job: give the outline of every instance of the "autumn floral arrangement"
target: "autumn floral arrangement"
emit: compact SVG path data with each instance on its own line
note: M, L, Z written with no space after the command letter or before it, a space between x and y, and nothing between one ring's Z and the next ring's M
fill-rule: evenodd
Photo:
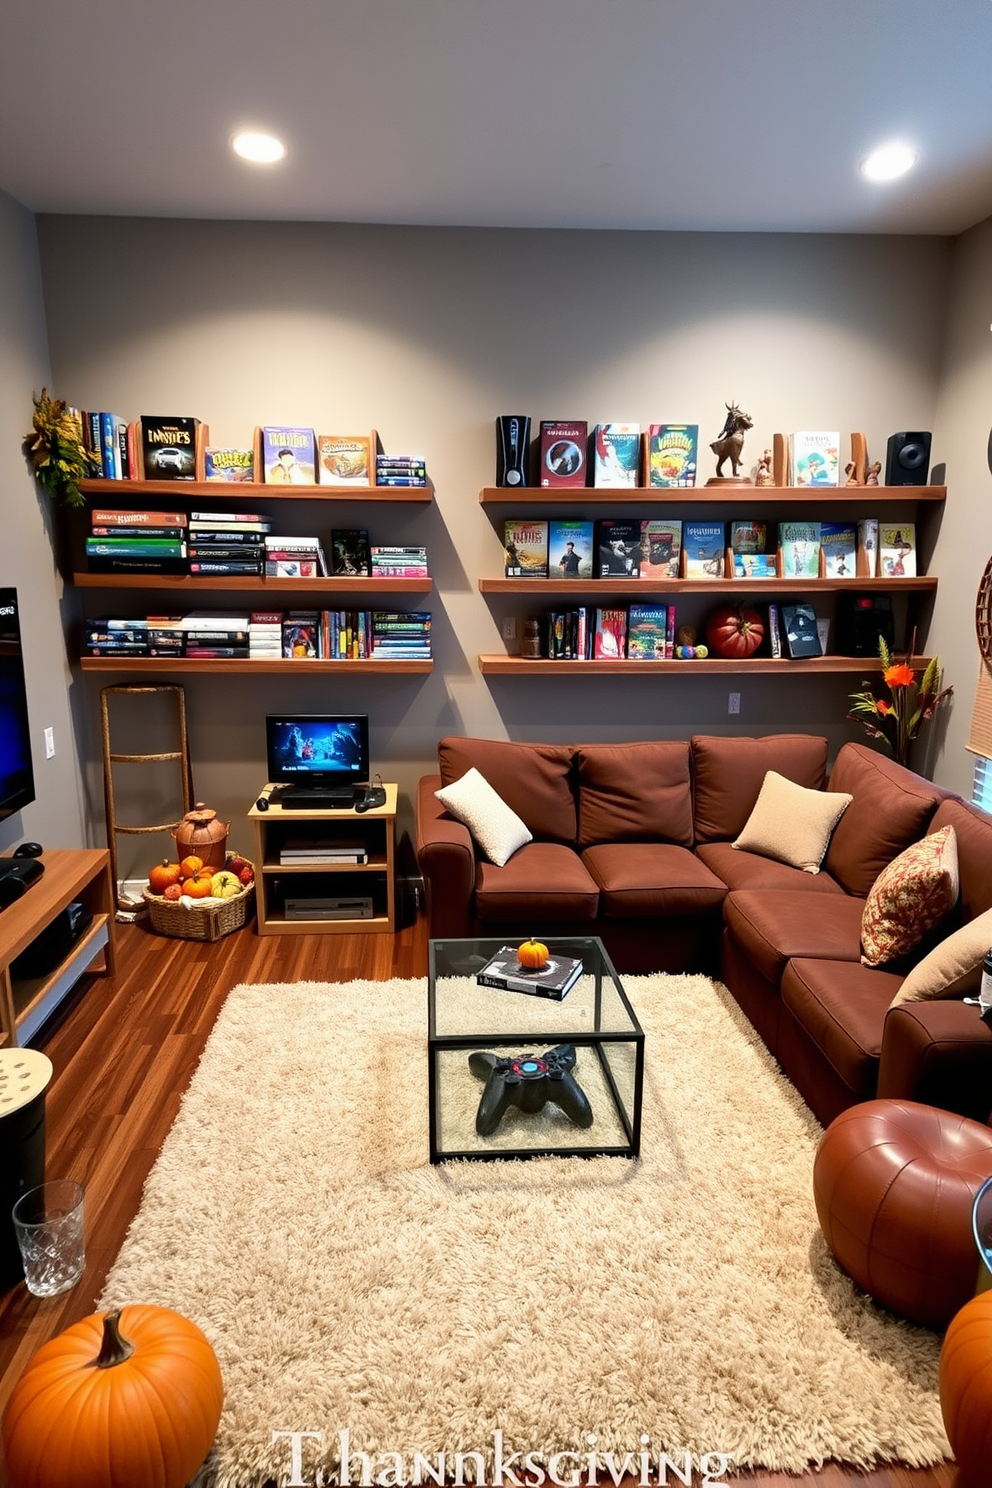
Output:
M920 677L906 661L896 661L884 640L879 638L879 654L882 665L881 685L864 682L862 691L850 696L852 711L847 715L850 720L861 723L870 737L883 742L900 765L908 766L911 746L925 724L932 720L939 706L952 696L953 687L941 688L942 672L939 657L932 658Z
M84 505L84 498L78 484L79 480L100 473L100 462L84 445L82 421L78 412L67 407L65 401L53 399L43 387L41 394L34 397L34 415L31 429L24 437L24 449L31 461L37 480L53 499L62 499L68 506L79 507Z

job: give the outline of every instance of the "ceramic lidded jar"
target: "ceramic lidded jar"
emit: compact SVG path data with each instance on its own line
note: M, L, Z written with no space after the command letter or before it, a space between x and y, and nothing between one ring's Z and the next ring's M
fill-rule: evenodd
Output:
M216 871L224 867L226 856L226 845L230 824L220 822L215 811L201 803L197 803L171 831L176 843L178 861L191 854L199 857L205 866Z

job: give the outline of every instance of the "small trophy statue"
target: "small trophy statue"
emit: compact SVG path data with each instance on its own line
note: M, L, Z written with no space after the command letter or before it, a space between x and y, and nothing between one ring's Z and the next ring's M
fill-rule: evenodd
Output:
M753 422L750 416L742 411L736 404L726 404L727 417L719 438L711 443L710 448L717 456L716 475L707 481L707 485L721 484L752 485L750 478L739 476L741 462L744 433L752 428ZM730 459L733 475L726 478L722 473L724 462Z

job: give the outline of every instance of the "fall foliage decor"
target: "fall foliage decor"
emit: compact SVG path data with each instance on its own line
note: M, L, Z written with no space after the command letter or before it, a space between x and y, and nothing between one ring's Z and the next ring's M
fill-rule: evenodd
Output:
M80 479L101 474L100 461L84 447L82 422L78 412L67 407L65 401L53 399L43 387L41 394L33 398L34 412L32 427L24 437L24 449L31 462L37 480L53 499L63 499L68 506L82 507L85 501L78 484Z
M218 1428L224 1393L220 1369L211 1345L199 1327L173 1310L149 1305L129 1305L115 1312L88 1316L42 1346L33 1356L13 1390L3 1417L3 1443L10 1488L184 1488L206 1457Z
M931 721L940 706L952 697L953 687L942 688L942 671L939 657L931 658L921 676L904 660L898 660L880 636L879 654L882 670L881 682L865 681L860 692L849 696L853 708L847 716L850 721L860 723L871 739L882 742L900 765L909 766L912 744L927 723Z

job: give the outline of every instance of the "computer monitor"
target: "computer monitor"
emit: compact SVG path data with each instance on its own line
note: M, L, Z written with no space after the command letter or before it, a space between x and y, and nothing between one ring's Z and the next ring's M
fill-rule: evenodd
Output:
M268 781L280 787L281 802L319 798L350 801L370 780L368 716L363 714L304 714L295 712L267 715L266 723Z

